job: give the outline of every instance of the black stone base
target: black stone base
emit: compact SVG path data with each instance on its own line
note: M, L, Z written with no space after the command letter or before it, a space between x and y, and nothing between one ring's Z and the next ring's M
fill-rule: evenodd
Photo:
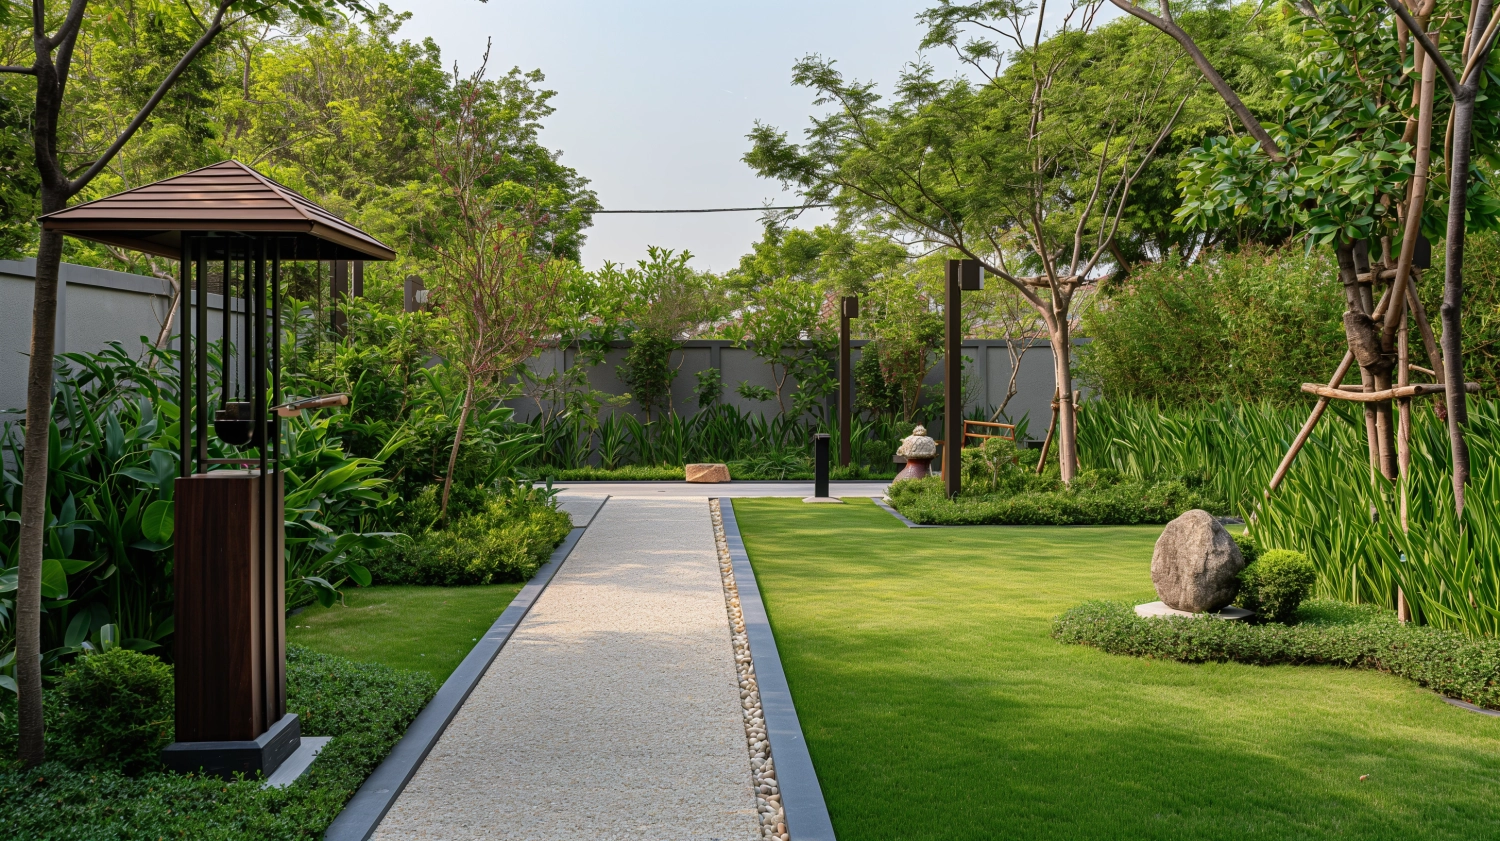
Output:
M301 742L300 721L297 715L289 713L270 727L267 731L255 740L239 741L175 742L162 751L163 762L169 769L182 773L199 773L230 779L236 771L252 777L257 771L268 777L289 757L296 751Z

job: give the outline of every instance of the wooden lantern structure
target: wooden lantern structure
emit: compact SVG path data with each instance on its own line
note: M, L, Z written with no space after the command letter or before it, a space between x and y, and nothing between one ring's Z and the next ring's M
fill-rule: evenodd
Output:
M280 419L310 408L347 403L342 395L281 405L280 352L281 263L290 260L391 260L396 252L291 190L237 161L227 161L41 217L44 229L180 261L179 332L180 477L175 481L175 741L162 754L170 768L229 776L234 772L270 774L300 746L300 723L286 711L283 502ZM219 340L209 341L208 278L217 268L223 296ZM215 436L236 457L210 458L209 435ZM219 384L215 394L208 366L216 363ZM210 360L209 346L217 345L219 359Z

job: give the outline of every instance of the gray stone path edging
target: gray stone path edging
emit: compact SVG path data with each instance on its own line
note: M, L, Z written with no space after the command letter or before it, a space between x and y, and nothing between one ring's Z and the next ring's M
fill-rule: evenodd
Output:
M879 497L870 497L875 504L882 508L893 516L909 528L961 528L962 526L937 525L929 524L919 524L914 522L902 514L892 506Z
M789 835L792 841L835 841L835 835L816 773L810 757L754 572L750 564L731 504L721 499L721 514L755 672L758 677L759 691Z
M1462 700L1440 695L1443 701L1450 705L1476 713L1494 717L1500 717L1500 711L1488 709L1471 704Z
M506 608L412 723L404 736L349 801L324 834L325 841L366 841L373 833L494 660L546 587L586 529L576 526Z

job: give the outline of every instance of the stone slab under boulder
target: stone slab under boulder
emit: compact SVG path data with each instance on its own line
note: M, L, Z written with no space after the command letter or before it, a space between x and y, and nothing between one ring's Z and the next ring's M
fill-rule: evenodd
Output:
M1136 614L1144 618L1184 617L1191 618L1212 618L1224 620L1242 620L1247 619L1254 615L1252 611L1236 607L1225 607L1218 612L1208 613L1192 613L1172 608L1160 601L1137 605L1134 609Z
M1236 597L1239 585L1238 574L1247 564L1234 540L1214 516L1205 511L1195 509L1186 512L1168 524L1156 543L1151 566L1152 580L1158 595L1168 607L1191 614L1214 613L1229 605Z
M687 464L685 468L685 480L690 483L716 483L729 482L731 478L726 464Z

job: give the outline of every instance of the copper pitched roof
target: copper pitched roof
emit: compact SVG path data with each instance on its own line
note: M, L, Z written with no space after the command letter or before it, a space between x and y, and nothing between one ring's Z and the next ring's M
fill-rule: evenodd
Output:
M175 259L181 256L181 237L184 232L211 232L227 234L277 234L283 259L339 259L390 260L396 257L394 250L307 199L237 161L229 160L40 217L44 229Z

